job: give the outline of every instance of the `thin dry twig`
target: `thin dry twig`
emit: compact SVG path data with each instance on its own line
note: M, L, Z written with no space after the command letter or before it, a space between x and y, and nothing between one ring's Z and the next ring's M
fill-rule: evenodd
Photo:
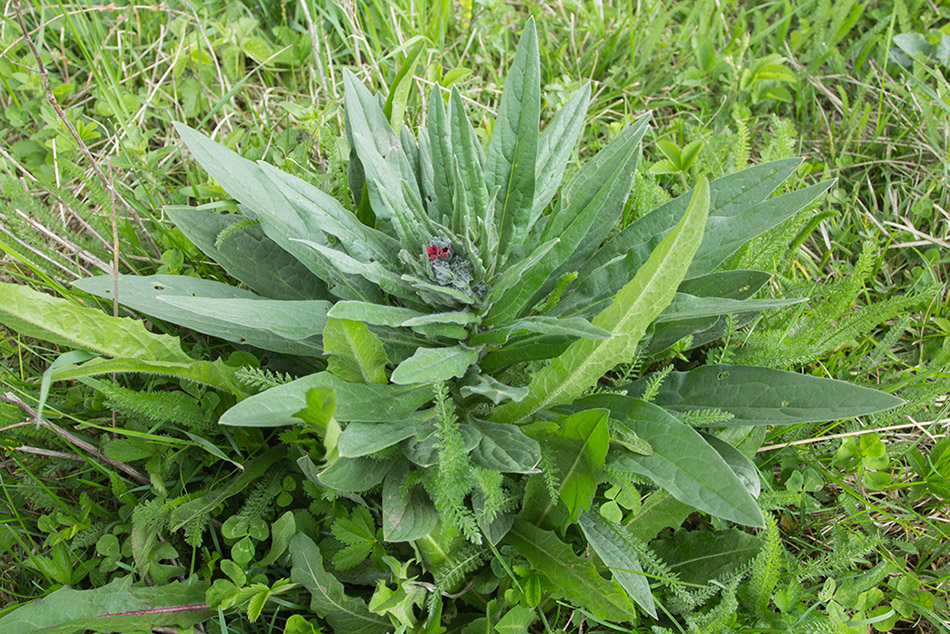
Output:
M125 473L140 483L147 484L151 481L136 469L126 464L110 458L101 452L97 447L49 421L39 416L37 412L11 392L0 397L0 401L15 405L25 413L33 423L43 426L52 431L76 447L92 455L95 459L108 464Z
M116 191L109 180L99 167L95 159L53 94L49 81L48 75L39 52L29 35L29 31L25 23L19 1L13 3L14 12L25 40L38 66L38 70L45 92L46 99L70 133L82 153L99 179L110 194L116 198L128 212L132 220L138 228L146 241L157 256L161 257L161 252L148 232L134 208Z

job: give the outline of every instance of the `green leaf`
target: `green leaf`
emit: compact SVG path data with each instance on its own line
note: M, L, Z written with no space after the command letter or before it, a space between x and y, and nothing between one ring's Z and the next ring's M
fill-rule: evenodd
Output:
M663 382L653 403L673 411L684 412L698 409L717 408L731 413L736 417L723 424L728 425L779 425L836 420L860 416L895 407L903 403L901 399L880 391L846 382L772 369L742 366L714 365L701 367L689 372L672 372ZM640 394L648 377L624 387L631 394Z
M389 94L383 108L383 112L388 118L393 129L398 130L402 123L410 90L414 79L413 74L418 63L421 55L425 49L425 41L420 41L409 50L405 60L397 72L390 87Z
M385 369L388 359L381 343L363 322L330 318L324 328L324 350L329 355L328 370L338 377L348 382L383 384L387 383Z
M757 498L761 492L761 484L758 470L754 463L736 447L714 435L700 432L703 438L720 456L723 460L732 470L752 496Z
M702 240L709 203L709 187L704 179L696 188L689 208L675 228L659 245L633 279L619 291L613 303L593 320L593 325L610 331L611 337L604 340L579 339L549 365L533 375L529 387L530 393L523 401L504 405L495 410L493 418L498 422L526 422L534 413L551 406L569 402L579 396L618 363L630 359L647 328L670 302L688 267L692 257Z
M264 169L181 123L176 122L175 127L194 157L229 194L245 205L255 218L259 220L265 235L307 267L319 279L336 284L335 295L345 299L357 299L371 301L381 301L382 297L378 290L358 278L341 277L337 271L311 249L303 246L294 240L300 236L307 236L312 240L325 242L326 238L318 223L320 217L300 212L294 206L271 181Z
M294 242L302 244L320 254L334 270L346 275L360 276L370 283L390 294L412 301L415 295L411 286L403 280L401 276L387 269L377 261L373 260L364 262L336 249L318 243L312 240L300 238L293 238ZM366 301L364 297L360 296L355 299ZM354 287L354 294L358 291L358 287Z
M499 634L527 634L529 628L536 620L535 610L517 605L510 608L505 614L494 626L494 630Z
M150 359L180 363L189 363L193 361L181 348L178 338L150 333L142 322L126 318L114 318L97 309L86 307L33 290L23 285L0 283L0 292L4 300L0 303L0 323L23 335L40 339L59 345L91 351L105 356L138 359Z
M656 608L648 578L643 574L632 539L623 527L605 520L596 514L584 512L580 517L579 525L591 546L611 572L613 576L627 592L633 600L651 616L657 618Z
M698 297L677 291L672 301L656 319L656 323L672 322L705 317L755 312L789 306L809 301L809 298L765 299L748 299L742 300L719 297Z
M184 503L176 508L172 513L170 522L172 531L176 531L194 519L209 513L226 500L242 491L259 478L274 464L279 460L285 457L286 447L278 446L270 449L250 462L234 477L230 479L223 485L197 498Z
M651 547L655 553L669 565L673 572L677 573L681 582L705 585L715 579L723 579L736 570L741 570L757 556L763 545L763 538L733 528L719 531L697 530L692 532L681 528L670 536L651 541Z
M431 428L431 414L422 412L411 416L407 420L385 423L364 423L354 422L349 424L341 433L337 443L337 448L340 456L352 458L365 456L382 450L413 436L420 435Z
M569 287L552 312L556 314L576 314L603 298L612 296L629 278L629 274L647 261L651 253L683 217L691 202L691 196L687 193L665 204L633 222L604 244L590 250L590 258L571 269L579 271L578 278ZM716 236L708 239L720 245L723 231L719 225L726 225L733 231L732 223L741 222L749 208L766 199L800 164L800 159L788 159L759 165L710 182L710 203L706 234ZM704 273L691 267L687 277L694 278ZM707 250L705 235L697 253Z
M337 408L333 416L340 422L396 422L404 420L417 409L432 398L431 386L368 385L349 383L338 378L327 372L320 372L270 389L242 401L224 413L219 422L224 425L266 427L297 424L298 420L293 416L306 406L306 393L314 387L333 387L337 395Z
M526 317L516 320L504 326L480 332L469 339L469 345L473 346L488 345L498 345L506 343L510 337L518 333L527 332L549 335L559 335L595 339L606 339L610 337L611 333L605 329L593 326L586 319L578 317L562 318L543 316Z
M229 392L239 397L245 396L247 391L236 377L236 368L225 365L221 359L213 361L193 361L185 363L131 359L106 359L96 358L79 365L57 368L51 377L55 380L73 380L93 376L116 373L139 373L181 378Z
M486 180L489 192L501 189L495 205L495 221L500 238L498 261L502 264L511 252L522 245L529 231L535 192L535 171L538 151L540 110L540 65L537 38L534 19L530 17L522 33L514 59L507 76L497 116L487 151L485 166Z
M462 345L440 348L419 348L414 355L401 363L394 369L391 379L393 383L404 385L435 382L462 376L472 364L476 363L478 356L478 351Z
M472 420L472 424L481 434L481 441L472 453L472 460L482 466L499 472L526 473L533 472L541 458L541 447L537 441L529 437L516 427L509 425L503 425L484 421Z
M148 276L132 276L120 275L119 280L119 304L148 315L229 341L283 353L316 356L323 352L319 338L330 303L323 301L288 301L264 299L250 292L218 282L183 276L162 275ZM78 280L73 286L104 299L112 300L114 282L110 275Z
M427 132L431 148L433 175L433 184L435 199L430 206L430 216L435 210L452 208L453 202L453 192L456 186L454 180L452 139L450 135L449 119L443 103L442 92L438 86L434 86L430 94L427 113Z
M644 117L632 126L624 130L579 171L564 188L557 212L551 215L539 240L545 241L557 238L559 242L540 260L524 273L519 283L507 291L491 308L484 322L504 324L538 301L553 288L561 274L578 268L603 239L622 213L624 204L629 194L638 157L637 148L647 128L648 117Z
M330 527L335 537L346 546L333 556L333 565L339 570L350 569L368 558L376 543L376 533L374 521L368 509L364 507L354 507L350 518L344 517L338 517Z
M546 449L553 454L559 482L557 491L559 499L564 503L569 513L569 521L573 523L583 511L589 508L599 481L609 446L609 435L607 425L608 411L604 409L587 409L565 418L555 419L559 426L557 432L545 439ZM538 523L542 522L550 506L538 517Z
M276 520L271 527L271 547L266 556L260 559L256 562L259 567L266 567L276 562L284 553L288 548L291 540L297 531L294 516L292 511L287 511Z
M315 427L324 434L336 410L336 393L333 387L314 387L306 391L305 398L306 406L293 414L293 416Z
M525 387L514 387L506 385L487 375L477 375L472 380L473 382L462 386L460 389L461 396L465 398L472 395L480 395L490 400L497 405L506 401L521 401L527 394L529 390Z
M384 539L388 542L397 542L414 541L423 537L435 529L438 522L438 513L422 486L410 486L408 490L404 490L403 483L409 469L403 461L395 464L387 474L383 483L382 496L382 522Z
M205 593L209 583L192 579L185 583L177 582L151 587L133 587L131 577L122 577L93 590L77 590L67 587L60 588L43 598L32 601L0 617L0 630L5 634L72 634L89 630L122 633L150 630L154 627L171 627L188 628L215 615L216 611L209 608L205 602Z
M595 617L610 621L634 621L635 609L624 589L615 581L607 581L600 576L592 563L575 555L569 546L558 539L555 533L538 528L522 520L517 520L505 538L519 553L527 559L532 569L543 575L560 593L567 600L590 611Z
M386 461L369 458L341 458L333 459L318 475L318 482L324 486L338 491L355 493L364 492L381 483L392 464L392 460Z
M740 480L712 447L695 431L658 406L641 400L623 396L606 394L587 397L572 404L572 408L602 407L609 409L612 417L618 419L650 444L653 450L652 455L642 455L624 451L611 455L606 464L612 468L636 473L649 478L657 485L668 490L680 501L713 515L744 525L762 527L764 522L757 503Z
M539 141L536 170L536 180L531 225L538 218L550 202L557 190L583 127L585 116L588 108L591 90L590 84L585 84L573 94L542 133Z
M171 206L165 206L164 211L174 223L195 246L225 269L230 275L265 297L286 300L302 300L323 299L327 297L326 285L290 254L265 235L260 226L249 226L230 233L222 244L216 245L219 236L230 227L247 220L236 215L219 213L209 209Z
M364 634L383 634L392 630L388 619L372 614L363 600L345 595L343 584L325 570L319 547L307 536L299 532L291 541L290 548L292 559L291 580L305 587L311 594L312 598L310 608L329 623L336 632L360 632Z

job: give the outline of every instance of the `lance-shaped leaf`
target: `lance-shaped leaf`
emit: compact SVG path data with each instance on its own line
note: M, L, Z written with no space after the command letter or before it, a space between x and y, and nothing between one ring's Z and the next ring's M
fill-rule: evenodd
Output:
M656 608L648 578L643 574L637 555L637 549L633 539L622 526L609 522L595 513L584 512L580 517L579 525L591 546L611 572L613 576L628 593L632 599L652 617L657 618Z
M667 409L683 412L699 409L718 408L731 413L735 416L724 425L779 425L836 420L860 416L895 407L903 403L900 398L874 389L836 380L772 369L744 366L714 365L701 367L689 372L672 372L662 383L654 402ZM648 376L625 387L631 395L641 394Z
M582 167L571 181L571 197L562 197L557 212L549 218L540 239L544 240L559 239L558 243L542 258L522 275L518 284L509 289L490 309L486 322L504 324L535 303L552 289L561 273L573 270L570 266L579 267L590 252L606 235L606 227L613 226L621 214L630 191L638 155L636 150L643 135L647 129L648 118L643 118L617 136L589 162Z
M684 215L691 201L690 194L684 194L639 218L595 250L591 250L589 259L578 268L579 276L568 288L551 313L560 315L577 313L604 297L610 297L648 257L659 243ZM710 204L709 217L742 218L744 211L764 200L789 176L800 163L800 159L788 159L758 165L734 174L710 182ZM696 277L700 273L693 271L689 277Z
M168 627L187 629L217 614L205 601L205 593L209 585L206 581L191 580L150 587L133 587L131 576L116 579L101 587L89 590L77 590L64 586L41 599L35 600L0 617L0 630L5 634L70 634L87 631L123 633L137 631L149 631L153 628Z
M714 435L700 432L702 437L720 456L726 464L730 467L752 496L757 498L761 492L761 486L758 469L752 461L736 447Z
M343 319L331 319L327 321L323 334L324 350L329 355L328 370L338 377L349 382L382 384L387 383L385 369L388 359L382 344L368 328L365 323Z
M333 248L322 245L310 240L298 238L294 238L293 241L307 246L320 254L337 270L348 275L361 276L387 293L412 301L414 296L413 288L404 282L399 275L387 269L383 265L376 261L363 262ZM358 290L354 285L354 293ZM356 298L362 301L366 301L362 298Z
M376 99L350 71L344 69L345 115L355 148L365 172L367 190L373 210L384 227L394 222L394 216L407 214L407 203L404 199L400 180L409 184L413 196L421 202L421 197L411 159L403 146L400 136L395 133Z
M299 214L293 205L275 188L259 166L183 124L175 122L176 129L199 164L232 196L245 205L253 217L261 222L261 227L266 235L283 249L295 257L320 279L339 285L334 294L345 299L357 299L371 301L382 301L378 290L358 277L348 281L322 258L311 250L296 242L295 237L306 236L313 241L326 243L326 236L311 216Z
M258 165L273 187L280 191L301 217L306 218L308 223L316 225L322 232L335 237L350 255L359 259L368 259L373 258L384 260L396 257L400 246L393 237L365 225L350 211L346 209L336 200L318 188L271 165L259 161Z
M590 84L585 84L573 94L566 104L561 108L541 135L538 147L537 162L535 172L536 184L530 224L534 223L550 202L556 192L582 129L589 102L591 90Z
M715 450L694 429L680 421L660 407L642 400L616 395L588 396L572 404L570 408L601 407L609 409L611 416L624 424L649 443L653 451L651 455L643 455L621 450L608 458L607 464L612 468L636 473L649 478L659 486L668 490L680 501L713 515L748 526L763 526L764 522L758 505L743 483Z
M559 318L541 315L521 318L506 325L479 333L470 338L469 345L475 346L484 345L498 345L506 343L515 333L529 332L547 335L558 335L596 339L606 339L612 334L608 331L593 325L585 319L576 317L559 319Z
M291 574L292 581L300 584L311 593L311 609L327 621L337 632L360 632L364 634L383 634L392 630L388 619L371 613L366 604L360 599L346 595L342 583L325 569L321 552L312 539L302 533L297 533L290 542L290 550L292 563Z
M23 335L40 339L59 345L85 350L107 356L135 359L150 359L180 363L190 363L194 360L183 352L178 338L149 332L141 322L127 318L114 318L97 309L83 306L33 290L23 285L0 283L0 323Z
M302 301L267 300L247 291L223 283L185 276L167 275L141 276L119 275L119 303L141 313L203 333L229 341L283 353L315 356L323 353L319 338L330 303L322 300ZM76 281L74 286L99 297L111 300L114 292L113 276L97 276Z
M229 274L262 296L274 299L297 300L327 299L326 285L294 257L265 235L260 226L235 226L253 219L230 214L222 214L209 209L172 206L167 206L163 209L172 221L197 248L223 267ZM218 241L223 232L227 232L223 240Z
M495 221L500 237L498 260L503 263L511 252L522 245L529 230L535 191L535 172L539 139L540 105L540 66L537 37L534 20L530 18L525 26L511 67L507 76L497 116L487 151L485 167L488 192L500 188L495 207Z
M617 295L613 303L593 320L593 325L610 331L611 337L604 340L579 339L562 354L533 376L529 386L530 393L523 401L502 406L495 411L493 418L498 422L525 422L536 412L551 406L569 402L580 395L616 364L631 358L646 329L670 302L686 272L692 257L702 240L709 200L708 184L704 179L696 188L689 209L678 224L658 246L647 262Z
M270 389L242 401L224 413L218 421L223 425L269 427L298 424L301 420L293 415L307 406L306 392L315 387L332 387L337 391L335 418L340 421L371 422L395 422L405 420L417 409L432 398L431 386L370 385L345 382L327 372L319 372Z
M657 318L656 322L661 323L715 316L756 312L785 307L809 301L808 298L762 299L750 299L742 300L719 297L701 297L677 292L673 300Z
M458 345L442 348L419 348L414 355L398 365L394 370L391 377L393 383L405 385L440 381L462 376L473 363L477 362L478 352L463 345Z
M154 361L146 359L110 359L96 358L81 364L58 367L52 374L53 380L74 380L86 377L117 373L138 373L186 379L224 391L229 392L240 398L246 396L248 390L236 377L236 368L224 364L223 360L207 361L191 361L186 363L170 361Z
M431 150L433 177L433 187L435 195L434 207L429 210L431 216L438 221L438 215L432 216L439 209L446 210L451 208L453 203L453 192L456 186L453 164L453 148L449 122L451 117L451 111L447 115L443 102L441 90L435 85L430 95L427 113L427 128L429 143Z
M612 621L632 621L635 617L635 609L626 592L616 581L607 581L600 576L591 561L580 558L571 549L569 545L561 541L554 532L543 530L523 520L517 520L503 541L511 545L527 559L532 569L544 575L552 585L558 589L565 599L588 610L597 618Z
M490 400L496 405L506 401L519 401L527 395L528 391L527 387L515 387L504 384L490 376L486 375L477 375L469 382L461 387L460 392L463 398L473 395L480 395Z

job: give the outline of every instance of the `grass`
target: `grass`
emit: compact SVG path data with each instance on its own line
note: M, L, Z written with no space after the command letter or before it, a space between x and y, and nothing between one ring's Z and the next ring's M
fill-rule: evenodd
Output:
M12 13L0 21L0 187L0 275L82 302L68 284L79 277L112 272L114 227L118 234L119 269L126 273L190 273L225 278L161 216L163 205L212 202L222 191L181 151L170 122L177 119L209 132L250 158L263 158L344 198L346 194L341 71L347 67L383 93L415 42L426 43L405 111L410 122L422 120L423 91L434 82L457 86L469 103L496 104L520 26L530 14L538 19L544 107L547 119L583 80L593 83L593 103L578 154L585 158L645 110L655 121L627 216L689 188L704 175L712 178L769 158L798 155L806 159L791 187L837 177L833 191L785 232L801 235L792 253L743 254L781 265L775 291L792 293L826 283L823 298L799 312L782 312L741 333L728 353L832 377L851 377L899 393L909 404L902 411L865 420L779 430L767 439L759 464L774 508L781 571L773 598L745 600L731 627L743 631L770 631L769 610L809 606L832 615L837 628L889 625L894 631L945 632L950 559L946 486L925 458L947 431L950 338L947 66L922 52L905 67L894 61L895 35L911 32L934 34L950 20L950 8L926 1L792 3L733 3L664 1L629 3L459 1L304 3L248 0L197 5L23 3L23 14L56 96L106 181L102 181L44 94L36 63ZM113 557L99 540L112 526L124 524L166 482L122 490L101 463L49 432L16 426L23 414L5 404L0 409L4 450L0 501L0 596L8 606L44 594L57 584L97 583L114 567L129 567L128 555ZM84 385L54 386L46 412L98 446L117 440L101 396ZM44 368L62 351L9 334L0 335L3 391L35 405ZM171 500L221 467L194 442L183 449L167 495ZM214 438L223 453L247 447L252 438ZM230 631L280 631L234 617ZM216 353L215 343L187 334L187 346ZM194 567L213 569L214 552L194 553ZM578 613L561 620L565 631L581 631ZM138 428L150 441L168 442L147 426ZM848 326L822 340L828 322ZM25 447L70 455L28 454ZM487 117L476 132L487 137Z

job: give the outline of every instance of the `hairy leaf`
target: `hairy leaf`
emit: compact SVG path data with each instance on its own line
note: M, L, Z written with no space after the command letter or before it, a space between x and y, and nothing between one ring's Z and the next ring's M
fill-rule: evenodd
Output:
M655 484L670 491L678 500L713 515L748 526L763 526L764 522L757 503L741 481L720 456L696 431L656 405L638 399L617 395L604 394L587 397L572 404L573 409L600 407L609 409L611 416L624 424L649 443L653 450L652 455L643 455L621 450L609 457L607 463L611 468L633 472L651 479Z
M689 372L673 372L662 383L654 402L667 409L682 412L699 409L718 408L732 413L735 417L721 425L780 425L835 420L865 415L900 405L904 401L894 396L880 391L846 382L772 369L744 366L714 365L701 367ZM648 377L624 387L632 395L640 394Z
M205 592L209 585L206 581L191 580L150 587L133 587L131 576L116 579L104 586L89 590L79 590L63 587L42 598L22 606L0 617L0 630L5 634L71 634L88 631L125 633L165 626L170 627L188 628L217 614L205 602Z

